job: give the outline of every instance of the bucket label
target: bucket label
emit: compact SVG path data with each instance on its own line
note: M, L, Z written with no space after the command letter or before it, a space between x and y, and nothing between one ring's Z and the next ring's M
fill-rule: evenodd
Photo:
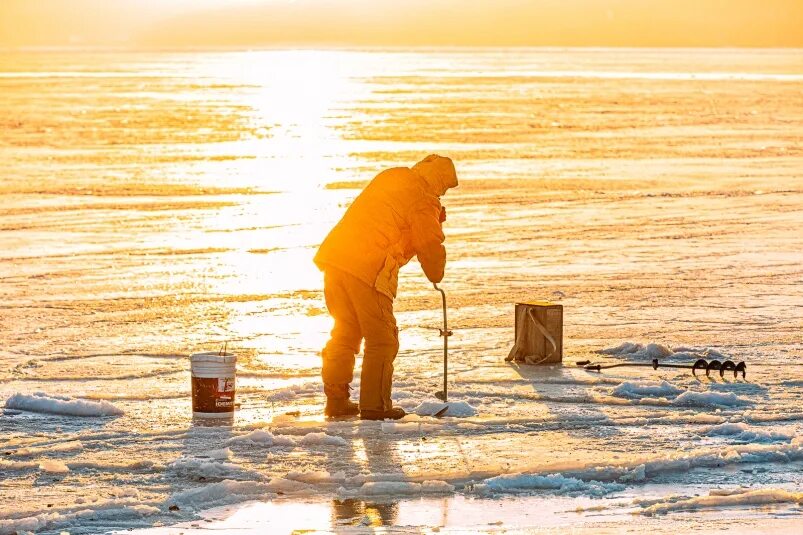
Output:
M223 378L218 378L218 392L222 393L233 392L235 388L235 379L232 377L227 377Z
M234 412L235 386L235 377L202 378L196 377L192 377L192 404L193 412L212 413Z

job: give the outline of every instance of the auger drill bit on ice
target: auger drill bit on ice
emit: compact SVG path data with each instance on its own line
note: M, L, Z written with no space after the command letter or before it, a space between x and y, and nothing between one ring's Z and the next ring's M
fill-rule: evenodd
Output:
M708 361L701 358L691 365L684 364L662 363L655 359L648 363L632 363L634 362L610 364L606 365L584 361L577 362L577 365L582 367L588 371L599 371L612 368L621 367L651 367L656 370L660 367L667 368L691 369L694 376L698 370L705 370L706 376L710 376L710 372L718 370L721 378L726 371L733 371L735 379L741 371L743 380L746 378L746 362L735 363L729 359L722 362L715 360Z

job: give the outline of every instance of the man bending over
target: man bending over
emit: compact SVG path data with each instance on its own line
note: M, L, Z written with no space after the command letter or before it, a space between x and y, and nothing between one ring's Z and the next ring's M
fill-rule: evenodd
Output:
M393 364L399 348L398 331L393 311L393 301L396 295L399 269L416 255L428 280L436 284L443 279L446 257L442 224L446 215L439 198L449 189L459 185L452 159L431 154L411 168L401 167L388 169L377 175L358 196L321 245L313 261L324 273L324 289L326 305L335 322L330 339L323 350L322 377L327 398L325 414L330 417L359 415L366 420L399 419L406 415L403 409L392 406L391 395ZM355 359L363 339L365 340L359 405L349 400L349 384L353 378Z

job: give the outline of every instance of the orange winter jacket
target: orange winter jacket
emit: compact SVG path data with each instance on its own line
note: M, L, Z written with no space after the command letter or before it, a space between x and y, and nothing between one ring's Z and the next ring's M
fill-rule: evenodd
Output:
M437 283L443 279L446 258L443 233L440 220L441 206L439 198L450 188L457 186L457 177L452 161L445 157L431 155L411 168L402 167L385 170L372 180L355 200L321 245L313 261L322 271L331 266L353 275L392 299L396 296L399 269L414 256L418 257L424 272L430 281Z

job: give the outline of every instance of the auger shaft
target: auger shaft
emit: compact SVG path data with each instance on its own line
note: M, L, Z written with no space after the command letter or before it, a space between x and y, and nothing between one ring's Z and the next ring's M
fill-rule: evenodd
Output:
M440 331L440 336L443 337L443 389L435 394L437 398L445 402L448 400L448 338L453 334L452 331L448 329L446 296L444 290L439 287L437 283L433 283L433 287L441 294L442 300L443 323L443 327Z

